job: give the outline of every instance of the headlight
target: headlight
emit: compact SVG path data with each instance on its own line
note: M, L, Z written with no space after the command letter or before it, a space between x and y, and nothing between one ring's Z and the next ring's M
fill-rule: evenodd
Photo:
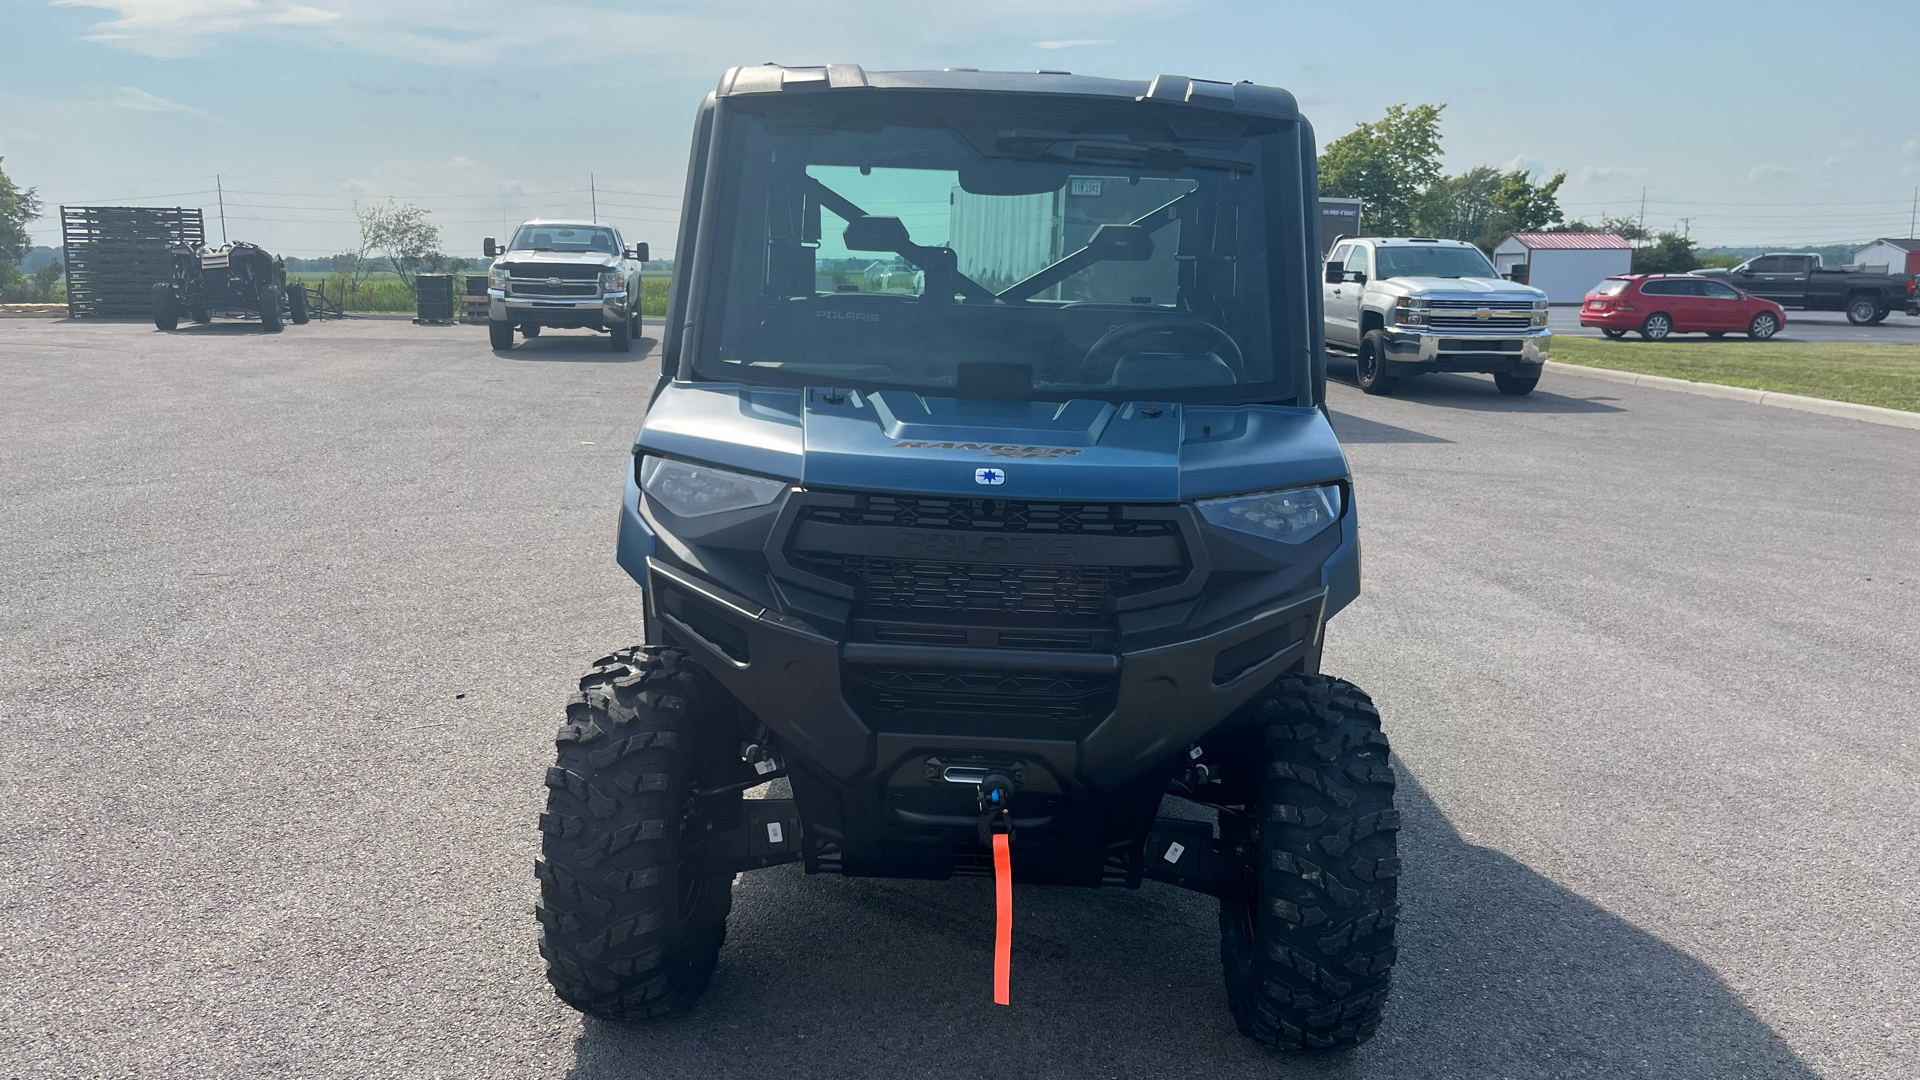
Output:
M626 291L626 279L623 271L616 270L602 271L600 277L601 285L604 292L614 293Z
M1394 314L1395 324L1423 325L1427 323L1431 301L1426 298L1412 298L1403 296L1397 299Z
M643 491L679 517L698 517L770 504L788 486L786 482L741 474L664 458L644 456L641 463L640 484Z
M503 266L497 266L489 269L488 276L488 287L506 290L508 283L508 269Z
M1341 489L1336 485L1323 485L1201 501L1197 505L1203 517L1213 525L1291 544L1301 543L1318 534L1340 517Z

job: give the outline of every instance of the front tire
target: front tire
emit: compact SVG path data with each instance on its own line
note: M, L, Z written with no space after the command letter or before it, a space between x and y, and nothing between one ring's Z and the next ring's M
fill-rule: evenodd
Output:
M1750 322L1746 332L1751 339L1758 340L1768 340L1776 334L1778 329L1778 320L1771 312L1762 312L1755 315Z
M153 321L157 329L163 331L172 331L178 328L179 313L175 304L171 286L163 283L156 283L151 290L152 313Z
M514 346L514 329L511 323L495 320L489 320L489 335L491 347L496 351L502 351L511 350Z
M295 282L288 285L287 292L289 315L292 322L297 325L307 324L310 320L310 307L304 282Z
M1317 675L1283 677L1252 704L1264 729L1252 836L1254 895L1221 900L1222 952L1229 1006L1240 1031L1256 1040L1287 1050L1337 1050L1356 1046L1372 1036L1380 1023L1395 958L1394 929L1401 910L1396 896L1398 811L1393 808L1394 775L1377 711L1366 694L1343 680Z
M1876 310L1874 317L1869 321L1869 325L1877 325L1884 321L1891 314L1892 308L1881 307Z
M731 701L680 650L637 646L598 660L568 705L568 724L557 734L557 764L547 772L548 806L541 822L543 858L535 863L542 894L536 913L542 925L540 947L555 994L577 1010L612 1020L648 1019L688 1008L704 990L718 959L731 903L732 873L706 871L687 859L687 840L709 815L736 809L740 794L694 799L695 782L724 750L715 737L732 730Z
M271 333L279 333L284 327L282 307L283 295L280 289L269 284L260 286L258 297L258 308L260 313L263 329Z
M1663 340L1673 332L1673 321L1670 315L1662 312L1657 312L1647 316L1642 325L1639 332L1644 340L1653 341Z
M1537 386L1540 376L1538 370L1528 374L1523 374L1500 372L1493 375L1496 386L1501 394L1511 396L1523 396L1532 392Z
M1369 330L1362 336L1356 358L1356 381L1364 393L1371 395L1384 395L1392 393L1392 380L1386 370L1386 336L1382 330Z
M1869 296L1861 295L1849 299L1846 312L1849 323L1858 326L1869 325L1874 322L1879 309L1878 301Z
M630 320L624 318L610 329L610 347L612 351L619 353L625 353L631 350L633 340L632 325Z

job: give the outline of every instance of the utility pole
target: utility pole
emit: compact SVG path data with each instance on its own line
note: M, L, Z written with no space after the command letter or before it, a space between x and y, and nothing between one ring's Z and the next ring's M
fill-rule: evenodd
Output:
M224 215L224 199L223 186L220 175L216 173L216 187L219 204L219 212L223 246L227 243L227 234Z
M1920 232L1916 232L1916 221L1920 219L1920 186L1916 186L1912 208L1910 212L1909 238L1920 238Z
M1644 242L1645 229L1644 228L1644 220L1646 197L1646 188L1644 185L1638 218L1637 227L1642 235L1642 242Z
M592 211L592 221L597 224L597 187L594 175L590 172L590 195Z

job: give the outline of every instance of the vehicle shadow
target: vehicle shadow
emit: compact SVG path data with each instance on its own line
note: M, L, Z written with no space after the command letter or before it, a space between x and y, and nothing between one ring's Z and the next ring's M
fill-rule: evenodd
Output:
M1227 1013L1219 964L1216 902L1152 882L1139 891L1016 888L1012 1008L989 1003L993 892L983 879L930 882L807 877L791 865L741 877L727 943L710 990L691 1013L646 1025L584 1019L571 1080L681 1076L979 1076L1003 1069L1020 1075L1125 1077L1670 1077L1811 1080L1817 1075L1703 963L1502 854L1464 841L1401 765L1403 914L1394 989L1379 1036L1355 1052L1313 1057L1281 1056L1238 1034Z
M508 359L557 362L633 363L650 359L658 339L645 336L637 337L628 353L619 353L611 350L606 336L601 334L546 334L536 338L517 341L512 350L493 350L494 355Z
M198 336L244 334L270 334L258 320L233 320L198 324L185 323L170 331L156 328L153 333L180 336ZM295 328L290 323L282 332Z
M1490 377L1448 373L1433 373L1398 379L1392 383L1392 397L1463 410L1553 414L1624 412L1623 408L1607 403L1610 399L1594 397L1571 397L1540 388L1525 396L1509 396L1500 393ZM1337 359L1330 365L1329 378L1348 386L1358 387L1352 376L1352 365ZM1542 380L1543 385L1551 385L1553 376L1547 373Z
M1329 409L1329 421L1341 443L1451 443L1451 440Z

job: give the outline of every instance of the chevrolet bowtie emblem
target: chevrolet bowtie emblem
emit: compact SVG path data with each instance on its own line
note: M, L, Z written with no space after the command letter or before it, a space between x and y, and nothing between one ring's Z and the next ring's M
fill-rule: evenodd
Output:
M545 284L549 286L559 286L563 280L556 277L550 277L546 279ZM1481 317L1485 317L1485 313L1483 312Z
M1489 319L1492 315L1491 309L1478 309L1475 313L1475 318L1481 320Z

